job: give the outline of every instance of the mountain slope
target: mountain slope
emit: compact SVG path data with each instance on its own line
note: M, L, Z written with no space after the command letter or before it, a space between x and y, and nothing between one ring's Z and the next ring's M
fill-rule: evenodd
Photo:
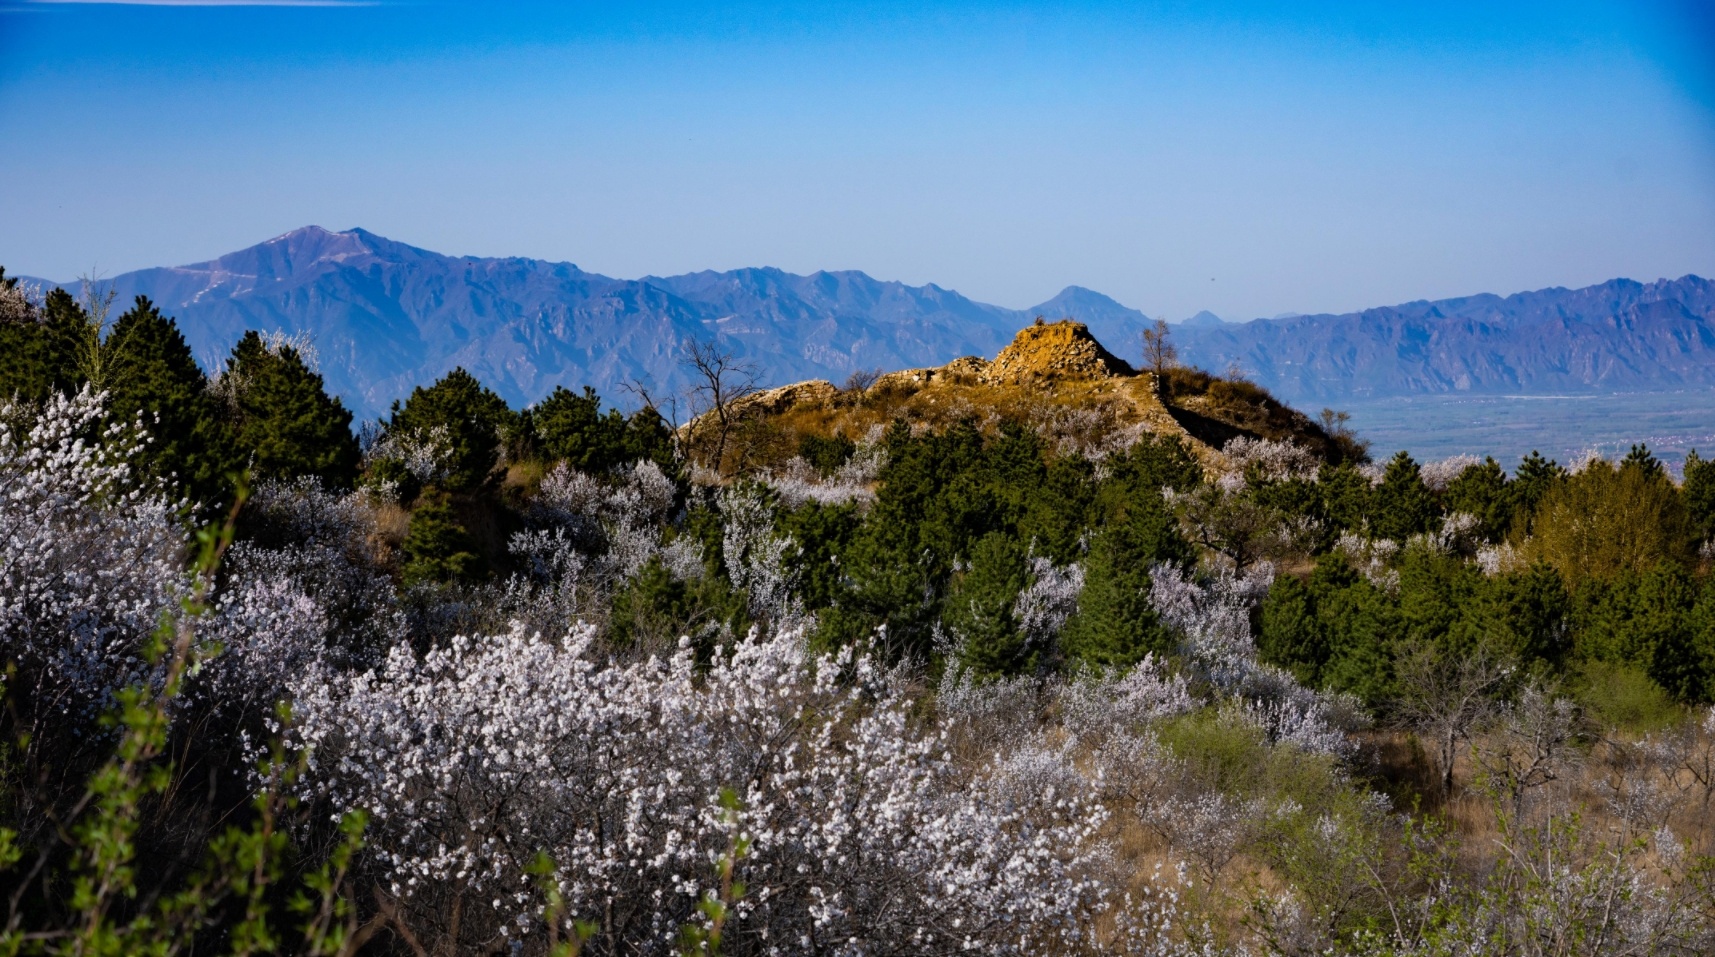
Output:
M1715 387L1715 283L1695 276L1645 283L1621 279L1577 290L1554 288L1504 297L1489 295L1407 304L1342 315L1314 315L1219 326L1182 327L1174 333L1182 358L1216 370L1236 362L1245 372L1289 401L1338 400L1449 393L1540 394L1662 390Z
M854 370L938 364L959 355L993 353L1017 326L1019 313L974 302L948 290L877 281L857 271L798 276L767 268L620 281L569 265L522 258L448 257L356 229L338 233L307 227L208 262L128 273L111 280L122 306L143 293L177 318L200 360L215 366L246 328L308 334L316 345L324 376L361 416L380 415L393 399L461 364L515 405L535 401L558 385L594 384L609 399L619 399L622 384L640 379L659 392L671 392L687 384L679 364L681 342L712 337L754 361L770 383L817 377L842 379Z
M993 355L1034 317L1077 319L1120 358L1135 359L1147 316L1099 293L1073 285L1034 308L1016 310L980 303L933 284L915 287L850 271L796 275L768 267L626 280L585 272L574 265L530 259L445 256L357 229L341 232L307 227L208 262L127 273L111 281L123 308L135 294L146 294L179 321L200 360L217 366L246 328L310 335L330 386L363 418L382 414L392 400L462 364L515 405L537 400L557 385L593 385L611 400L624 400L621 385L639 379L661 394L688 385L679 361L683 341L712 338L755 362L767 386L818 378L842 381L854 370L936 367L962 355ZM1234 364L1288 402L1338 402L1411 395L1597 392L1715 387L1715 283L1689 276L1645 284L1619 279L1598 286L1410 303L1341 315L1313 315L1226 324L1207 314L1174 327L1181 360L1220 372Z

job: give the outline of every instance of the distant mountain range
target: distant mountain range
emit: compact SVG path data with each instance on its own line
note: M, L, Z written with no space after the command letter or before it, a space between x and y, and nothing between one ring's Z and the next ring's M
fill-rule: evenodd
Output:
M1715 283L1696 276L1645 283L1619 279L1580 289L1553 288L1503 297L1489 294L1431 302L1421 301L1341 315L1305 315L1237 324L1203 325L1178 332L1182 357L1218 371L1235 362L1248 375L1293 402L1338 401L1448 393L1541 395L1574 393L1659 391L1715 387Z
M1095 291L1073 286L1034 308L1017 310L981 303L933 284L914 287L848 271L796 275L767 267L626 280L586 272L571 264L520 258L449 257L356 229L343 232L307 227L205 263L140 270L110 280L122 308L141 293L177 319L200 360L215 366L247 328L309 335L328 383L362 418L380 415L395 398L461 364L515 405L536 401L557 385L593 385L607 398L624 402L621 384L638 379L665 393L688 385L678 359L687 339L715 339L755 362L769 385L820 377L842 382L853 370L936 366L962 355L992 356L1035 316L1078 318L1120 356L1134 356L1147 316ZM1477 393L1664 389L1715 385L1715 284L1692 276L1644 285L1623 279L1584 289L1413 303L1356 313L1223 323L1207 312L1174 329L1182 359L1221 371L1233 363L1289 401L1319 401L1464 390Z

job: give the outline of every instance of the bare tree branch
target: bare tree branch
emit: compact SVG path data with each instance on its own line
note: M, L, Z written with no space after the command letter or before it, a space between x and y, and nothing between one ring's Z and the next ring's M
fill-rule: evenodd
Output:
M685 343L682 363L693 376L691 429L712 427L707 420L712 417L714 453L703 463L719 472L722 468L729 439L738 421L734 406L743 399L757 392L760 374L755 365L714 341L689 340Z

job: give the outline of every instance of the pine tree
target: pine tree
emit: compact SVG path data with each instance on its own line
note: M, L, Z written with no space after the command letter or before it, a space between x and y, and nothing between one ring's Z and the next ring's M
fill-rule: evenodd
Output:
M1393 666L1396 638L1403 631L1398 608L1386 593L1357 574L1344 560L1332 555L1320 561L1310 580L1314 608L1325 632L1329 656L1320 673L1324 688L1353 694L1373 707L1387 700L1395 693Z
M798 456L802 458L824 476L830 475L847 462L855 452L856 444L841 434L828 437L811 434L807 434L801 437L798 448Z
M458 521L447 495L442 491L431 489L422 494L412 514L408 532L402 547L403 559L402 576L405 583L467 581L476 578L481 572L482 562L468 533Z
M1320 683L1322 669L1328 659L1327 636L1316 614L1313 595L1305 583L1290 575L1283 575L1273 584L1263 603L1257 645L1260 660L1268 663L1286 667L1303 683L1314 686Z
M1036 664L1012 609L1027 582L1024 550L1012 537L996 532L980 538L971 557L971 565L949 590L943 622L961 641L962 662L978 675L1012 675L1030 671Z
M1344 463L1336 466L1324 466L1320 471L1318 485L1322 499L1322 510L1337 531L1362 532L1372 507L1374 490L1368 478L1352 464Z
M1515 500L1508 487L1507 477L1499 464L1491 456L1482 463L1468 467L1449 484L1443 496L1447 512L1470 514L1478 520L1480 533L1487 541L1496 542L1511 530Z
M1685 620L1687 634L1685 642L1671 653L1659 656L1656 669L1667 689L1682 701L1707 704L1715 701L1715 577L1705 577L1698 598Z
M0 267L0 299L10 299L12 308L0 310L0 379L0 403L16 397L32 403L43 401L50 393L74 391L84 380L79 371L76 344L88 323L83 311L66 291L57 287L50 291L39 308L25 301L17 286L18 279L7 279Z
M1543 498L1567 473L1555 461L1546 459L1534 450L1520 464L1508 486L1513 500L1512 510L1514 530L1521 537L1529 534L1533 526L1536 511Z
M1433 498L1422 480L1419 466L1406 451L1400 451L1387 464L1382 483L1375 488L1370 515L1370 533L1377 538L1404 541L1414 535L1429 531L1437 518L1437 509Z
M601 411L601 400L593 388L586 386L581 396L557 385L553 392L530 411L544 453L551 459L565 461L578 470L594 473L607 472L628 460L626 444L627 434L626 422L617 410L610 410L604 415Z
M1569 617L1571 610L1571 598L1561 577L1551 566L1538 562L1525 569L1490 578L1486 595L1467 612L1474 632L1490 645L1526 664L1541 662L1553 667L1563 667L1570 651Z
M45 398L51 388L52 375L48 353L49 341L45 323L36 308L24 299L16 278L6 278L4 268L0 266L0 358L0 403L8 402L15 397L31 402L38 402Z
M1687 456L1684 468L1684 479L1681 489L1682 497L1695 533L1700 541L1715 539L1715 460L1702 460L1694 449Z
M179 490L206 508L220 508L232 491L230 475L243 465L233 460L221 410L175 321L163 315L146 297L138 296L133 308L117 319L101 347L100 374L111 394L109 412L113 419L127 424L141 417L152 439L142 456L142 465L151 474L174 483Z
M679 466L676 456L676 437L673 430L653 406L644 406L626 419L625 446L625 457L627 461L646 460L655 463L665 474L672 475L677 474Z
M1633 444L1620 466L1621 470L1630 469L1638 470L1646 479L1666 479L1665 467L1649 450L1646 444Z
M327 396L321 376L311 369L297 350L289 346L271 350L256 332L248 331L238 343L222 381L234 430L234 442L239 455L248 458L254 477L287 479L315 475L329 488L349 488L356 480L360 451L350 428L352 416L337 398Z
M468 491L483 485L500 460L500 448L516 426L517 418L501 399L462 368L457 368L431 386L416 388L402 407L396 403L387 428L390 433L428 433L438 428L444 430L450 442L452 451L449 474L444 483L449 491Z
M1163 562L1188 563L1194 556L1158 496L1153 503L1147 498L1132 504L1122 519L1104 526L1095 537L1086 564L1086 582L1075 613L1068 621L1061 638L1067 656L1095 666L1130 666L1149 654L1173 651L1173 636L1162 626L1150 602L1150 566Z

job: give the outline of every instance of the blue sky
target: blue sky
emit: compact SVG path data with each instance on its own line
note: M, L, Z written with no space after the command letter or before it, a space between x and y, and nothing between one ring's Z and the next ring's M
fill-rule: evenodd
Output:
M1149 4L670 5L400 2L319 5L0 2L0 266L55 279L206 259L302 225L358 226L443 253L547 257L622 277L749 265L865 270L881 278L938 283L986 301L1023 308L1077 283L1175 320L1205 307L1231 318L1348 309L1412 299L1715 271L1715 12L1696 2Z

